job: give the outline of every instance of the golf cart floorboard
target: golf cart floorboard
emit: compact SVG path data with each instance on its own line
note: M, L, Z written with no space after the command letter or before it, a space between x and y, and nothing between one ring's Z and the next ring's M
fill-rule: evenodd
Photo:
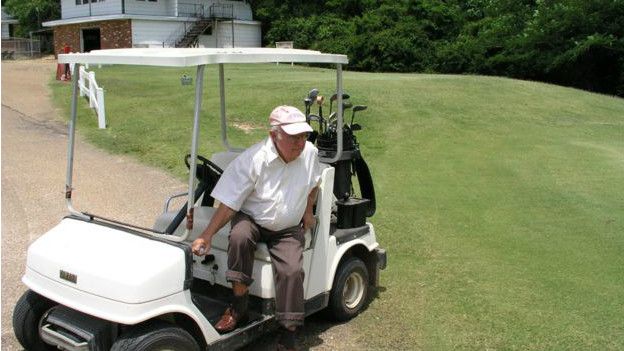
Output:
M208 346L208 350L212 351L219 350L229 350L236 349L248 344L257 338L276 328L277 324L273 315L263 315L250 309L249 312L249 321L230 332L222 335L220 339ZM198 294L193 294L192 297L194 303L213 326L217 323L224 311L227 307L227 303Z
M254 340L277 328L277 323L275 320L274 316L266 316L258 315L260 318L240 327L229 333L225 334L216 342L208 346L208 350L212 351L221 350L234 350L249 344Z
M220 318L223 314L228 305L225 301L218 300L199 294L193 293L192 298L193 302L206 318L213 326L218 322ZM252 324L257 321L264 319L262 314L257 312L250 308L249 312L249 322L245 325Z
M269 331L276 329L278 325L273 314L263 314L258 311L262 310L262 302L250 298L249 315L249 321L243 325L228 333L222 334L220 339L212 344L208 345L208 350L229 350L236 349L248 344L255 339L265 334ZM218 321L227 307L231 296L231 290L218 286L212 286L205 282L201 282L196 279L191 290L192 301L210 323L213 327Z

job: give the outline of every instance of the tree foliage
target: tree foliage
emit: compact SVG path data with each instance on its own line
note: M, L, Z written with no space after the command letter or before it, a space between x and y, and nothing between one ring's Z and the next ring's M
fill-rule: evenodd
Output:
M251 4L255 17L263 23L264 45L270 45L276 41L293 40L297 48L308 48L347 54L350 58L349 69L372 71L464 73L498 75L546 81L624 96L624 0L374 0L318 0L300 1L252 0Z
M60 1L56 0L7 0L2 3L6 8L8 13L10 14L18 20L20 24L17 29L17 36L28 37L29 32L41 29L41 23L46 21L53 20L60 18Z

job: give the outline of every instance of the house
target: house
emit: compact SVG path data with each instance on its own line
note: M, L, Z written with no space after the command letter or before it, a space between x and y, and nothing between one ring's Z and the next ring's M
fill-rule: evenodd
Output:
M61 0L61 19L42 23L46 27L53 27L55 54L62 53L67 45L72 52L86 52L96 49L127 48L134 47L259 47L261 43L261 22L253 21L251 8L247 1L222 0Z
M2 7L1 10L1 23L2 27L1 32L1 38L4 39L8 39L14 36L14 26L18 24L18 20L14 19L14 18L6 13L4 7Z

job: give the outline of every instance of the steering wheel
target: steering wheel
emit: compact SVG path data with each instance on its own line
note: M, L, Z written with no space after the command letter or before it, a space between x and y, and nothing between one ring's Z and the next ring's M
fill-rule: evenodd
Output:
M197 163L196 176L200 181L215 184L220 177L224 171L220 167L211 161L201 155L197 155L198 160L202 163ZM187 154L184 160L186 166L190 171L190 164L189 162L191 155Z
M193 197L197 200L203 193L204 195L201 206L208 206L210 207L214 205L214 199L209 195L219 179L223 171L221 168L201 155L197 155L197 157L201 163L197 164L196 171L196 176L199 181L199 183ZM172 221L165 230L165 233L172 234L184 219L187 211L188 204L186 202L180 209ZM183 160L190 171L190 164L189 162L191 155L187 154Z

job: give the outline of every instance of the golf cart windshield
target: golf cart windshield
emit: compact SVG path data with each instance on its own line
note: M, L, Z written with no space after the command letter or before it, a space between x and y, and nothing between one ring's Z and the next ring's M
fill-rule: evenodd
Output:
M193 226L193 214L195 199L195 178L197 166L197 155L203 86L204 69L206 65L214 64L219 65L221 135L223 143L228 150L235 150L228 142L225 108L224 64L288 62L297 63L317 63L334 64L336 68L337 115L339 119L337 124L339 129L336 153L330 157L320 160L326 163L332 163L340 158L343 150L342 131L342 91L342 65L348 63L346 55L327 54L316 51L291 49L249 48L227 48L223 49L205 48L159 48L157 49L125 49L95 50L88 53L60 54L58 58L59 63L73 65L73 87L69 128L68 157L66 185L66 201L69 211L74 215L91 219L95 217L108 220L102 217L84 213L75 209L71 202L75 128L77 111L78 85L78 72L80 64L108 64L139 65L165 67L196 67L194 119L191 139L187 206L185 234L181 236L165 235L166 233L122 223L121 224L141 229L170 240L179 241L185 240Z

